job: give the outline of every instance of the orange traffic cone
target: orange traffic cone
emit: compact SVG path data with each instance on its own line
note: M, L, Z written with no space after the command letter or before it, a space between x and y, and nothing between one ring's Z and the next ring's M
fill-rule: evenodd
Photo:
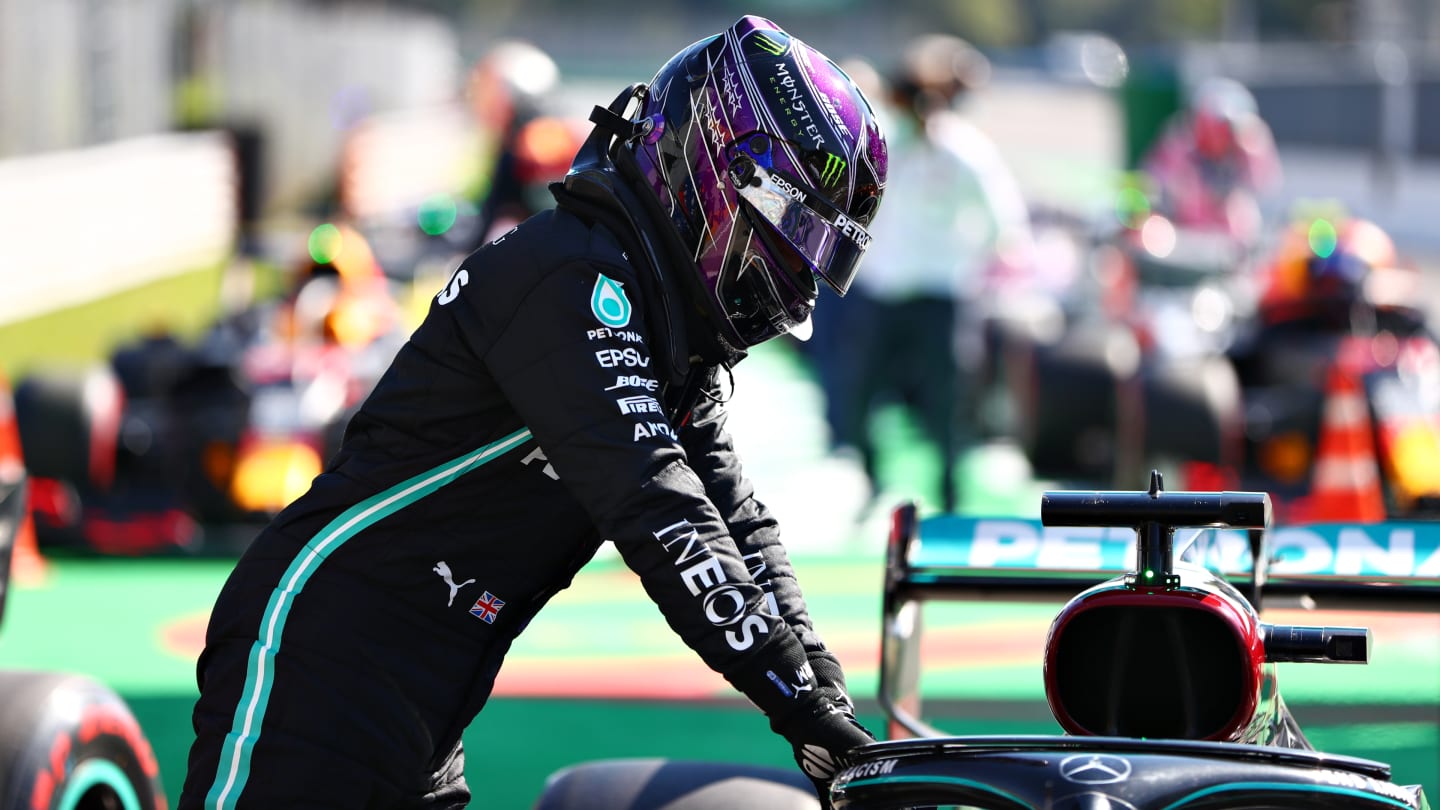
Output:
M48 567L47 562L39 550L35 532L33 516L27 508L25 515L19 528L12 554L10 573L13 581L19 584L32 587L40 585L45 580Z
M1338 365L1330 369L1310 493L1296 509L1295 517L1308 522L1383 522L1387 514L1366 394L1358 378Z
M36 585L45 577L46 563L38 548L32 516L28 503L21 505L22 516L16 535L12 552L10 573L16 582L27 585ZM14 418L13 404L6 379L0 375L0 482L13 484L24 479L24 468L18 428ZM29 497L29 493L20 493L19 497Z

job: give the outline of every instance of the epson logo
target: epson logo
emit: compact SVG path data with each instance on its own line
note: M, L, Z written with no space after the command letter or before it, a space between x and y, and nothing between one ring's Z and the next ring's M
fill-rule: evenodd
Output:
M807 196L803 191L778 174L771 174L770 179L783 193L795 200L804 202Z
M649 357L641 354L634 348L627 347L623 349L603 349L595 352L595 356L600 367L604 368L627 367L647 367L650 361Z

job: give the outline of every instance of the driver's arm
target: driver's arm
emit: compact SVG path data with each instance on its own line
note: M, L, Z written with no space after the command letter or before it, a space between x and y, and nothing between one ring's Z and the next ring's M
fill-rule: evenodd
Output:
M840 663L815 632L806 603L781 538L778 522L767 507L755 498L753 485L745 476L731 437L725 427L728 416L720 386L713 380L696 404L679 435L690 465L704 484L707 495L719 511L751 575L764 592L771 610L781 616L800 640L820 688L833 700L846 706L851 705Z
M616 257L614 265L578 257L545 272L517 305L497 312L466 288L467 303L482 310L479 318L492 339L484 360L511 404L534 436L561 480L590 517L601 536L612 541L679 637L775 721L820 701L820 695L803 687L807 653L795 631L771 609L764 590L756 583L725 522L654 398L650 337L635 271ZM591 301L601 274L622 291L630 304L624 325L605 328Z

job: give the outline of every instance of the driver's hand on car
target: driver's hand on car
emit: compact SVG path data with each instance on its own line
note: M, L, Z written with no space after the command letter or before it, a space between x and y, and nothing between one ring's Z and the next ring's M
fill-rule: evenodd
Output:
M775 729L791 743L796 763L814 785L822 808L830 810L829 789L833 778L850 764L849 754L853 748L876 741L874 736L857 721L848 703L838 704L825 696L812 703L811 707L798 711Z

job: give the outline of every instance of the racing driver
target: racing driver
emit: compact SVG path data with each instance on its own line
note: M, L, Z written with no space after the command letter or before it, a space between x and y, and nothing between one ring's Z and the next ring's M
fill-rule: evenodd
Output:
M200 692L181 808L464 807L471 795L463 776L462 732L485 704L511 642L608 539L684 642L764 712L826 804L827 785L850 749L873 739L855 720L839 664L814 631L772 515L753 495L723 424L728 372L756 343L807 328L821 280L843 295L869 243L866 227L881 201L887 164L883 138L863 94L834 63L765 19L750 16L676 54L647 85L635 84L590 117L596 125L563 182L551 187L558 202L467 257L436 295L423 321L348 426L343 445L307 491L265 527L239 561L215 603L198 669Z

